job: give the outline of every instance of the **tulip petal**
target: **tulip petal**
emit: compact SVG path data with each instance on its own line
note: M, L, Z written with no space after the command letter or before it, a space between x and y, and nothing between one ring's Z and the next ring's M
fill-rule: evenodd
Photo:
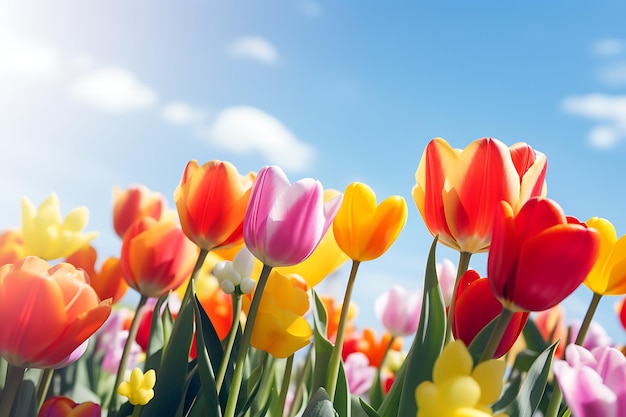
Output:
M506 295L508 300L514 300L515 305L526 311L540 311L552 307L560 302L569 295L582 283L593 264L597 247L597 234L590 229L574 225L562 225L550 228L525 242L519 254L516 276L524 279L517 279L507 287L512 291ZM581 253L590 255L581 257Z

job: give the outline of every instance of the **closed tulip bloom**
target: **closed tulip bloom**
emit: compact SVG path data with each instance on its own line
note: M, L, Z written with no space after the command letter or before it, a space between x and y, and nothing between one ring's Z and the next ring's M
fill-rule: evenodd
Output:
M174 192L174 197L182 228L188 238L201 248L208 251L219 248L225 248L240 244L243 238L243 221L250 194L251 187L255 177L252 172L243 177L232 164L228 162L213 160L199 166L197 161L193 160L187 164L180 183Z
M608 220L596 217L593 217L586 222L587 226L596 230L600 236L600 248L598 257L592 269L583 283L593 292L600 295L619 295L626 294L626 234L618 239L614 227Z
M187 238L178 224L171 222L163 221L159 222L151 218L144 218L133 223L126 233L123 240L120 260L123 275L129 286L137 291L142 295L148 297L160 297L169 291L178 287L190 275L197 258L197 247Z
M419 322L422 303L422 290L409 291L402 286L394 285L389 290L378 297L375 302L375 312L385 328L393 337L401 337L410 335L416 332Z
M600 240L598 232L582 224L569 222L560 207L552 199L532 198L521 209L517 215L506 201L501 202L495 216L492 241L488 259L488 275L491 288L494 294L510 311L540 311L550 308L559 303L569 295L582 283L594 264L598 255Z
M69 398L60 396L55 396L47 399L43 404L38 414L38 417L101 417L102 414L100 405L92 402L76 403Z
M571 343L566 349L566 360L556 360L553 365L553 370L557 381L573 417L620 417L626 415L626 366L626 360L622 352L612 347L604 346L589 350Z
M114 203L113 210L113 218L114 230L120 238L123 238L124 234L133 222L144 217L150 217L156 220L160 219L166 204L165 197L160 193L150 191L145 185L134 185L124 190L118 187L114 187L113 192L113 199Z
M328 229L341 204L342 196L338 195L325 204L322 184L314 179L306 178L290 184L285 173L278 166L266 166L260 170L253 187L244 222L244 240L251 253L264 264L272 267L293 265L301 262L311 255Z
M500 314L502 310L502 304L496 299L491 290L487 278L481 278L475 270L468 270L460 279L454 301L454 314L452 318L452 329L455 339L460 339L468 346L482 329ZM494 358L499 358L509 351L514 344L524 327L529 316L529 312L516 312L512 317L503 335L494 355Z
M88 220L89 213L87 208L82 206L74 209L62 220L59 201L56 194L52 193L37 209L27 197L22 199L22 236L25 255L36 256L46 260L52 260L66 257L75 252L82 247L88 245L91 240L96 237L97 232L81 232Z
M529 145L522 143L514 145L509 148L501 142L492 138L482 138L474 141L463 150L452 148L443 138L436 138L427 145L416 172L416 184L413 189L413 197L427 228L433 236L438 234L440 243L462 252L475 253L489 250L494 215L501 200L506 201L517 211L529 197L545 195L546 157L542 154L536 153Z
M26 368L51 368L69 356L104 323L111 311L110 299L101 302L94 290L89 286L84 272L67 263L61 263L52 267L45 261L36 257L27 257L14 264L8 264L0 267L0 348L0 355L14 366Z
M391 246L398 236L407 219L407 209L405 199L399 196L388 197L377 206L376 195L370 187L363 183L353 182L346 188L342 204L333 223L335 238L340 247L353 261L368 261L380 257Z
M267 352L278 358L285 358L307 345L311 342L312 332L310 324L303 317L309 308L309 299L305 290L291 278L281 274L276 271L272 271L262 296L252 332L251 345L257 349ZM249 309L248 298L244 296L244 311Z

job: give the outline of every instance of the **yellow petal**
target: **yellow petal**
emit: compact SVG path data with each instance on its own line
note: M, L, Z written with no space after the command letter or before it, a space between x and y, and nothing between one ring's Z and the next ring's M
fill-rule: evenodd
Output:
M504 374L506 369L506 363L502 360L488 360L479 364L473 371L472 376L477 382L481 389L480 403L484 405L490 405L496 401L499 398L502 391Z
M437 384L444 383L447 379L459 376L468 376L471 374L473 366L473 361L469 352L462 341L456 340L446 345L438 359L437 359L433 368L433 381Z

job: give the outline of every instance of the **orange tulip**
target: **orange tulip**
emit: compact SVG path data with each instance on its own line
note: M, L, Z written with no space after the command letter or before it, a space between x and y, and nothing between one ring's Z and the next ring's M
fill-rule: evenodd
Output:
M76 403L69 398L65 397L55 396L47 399L42 406L38 414L38 417L101 417L101 410L100 405L92 402Z
M342 356L344 360L352 353L358 351L368 356L370 366L378 367L383 360L390 342L392 343L390 349L392 350L399 351L402 349L402 338L394 338L392 342L392 337L390 333L384 332L379 340L377 340L376 332L370 328L365 328L360 337L355 333L345 341L342 352Z
M321 295L320 299L324 305L327 317L327 326L326 335L329 340L335 341L341 314L341 304L335 304L335 300L333 297ZM357 305L351 302L348 307L347 320L344 330L347 335L351 334L355 329L353 321L358 313L358 309Z
M125 280L124 280L119 259L112 257L107 258L102 265L99 272L95 271L95 266L97 255L96 249L91 246L86 246L66 258L65 262L69 263L84 270L89 277L89 283L96 292L101 300L111 298L114 304L123 297L129 287Z
M489 250L493 220L501 200L508 202L517 212L531 196L545 196L546 157L542 154L537 154L529 145L522 143L514 145L509 148L498 140L491 138L482 138L473 142L463 150L453 149L444 139L436 138L427 145L416 172L416 184L413 189L413 197L427 228L433 236L439 234L439 242L461 252L476 253Z
M179 225L175 223L166 221L157 221L148 217L139 220L132 224L125 234L122 245L120 261L123 275L129 286L144 296L149 297L159 297L178 286L191 274L197 258L197 248L184 234Z
M124 191L118 187L114 187L113 192L114 207L113 208L113 220L114 228L119 237L123 238L124 234L133 222L144 217L153 217L156 221L160 219L166 204L165 197L160 193L151 191L146 187L142 185L134 185Z
M64 360L100 327L111 313L111 300L100 301L95 291L89 286L84 272L67 263L61 263L52 267L45 261L39 258L29 256L13 264L8 264L0 267L0 343L0 356L16 367L49 368Z
M18 230L6 230L0 234L0 266L3 265L16 262L24 256L24 249L20 231Z
M180 183L174 194L176 205L182 228L187 237L203 250L209 250L237 245L243 241L243 221L255 175L251 173L245 176L241 176L233 165L227 162L212 160L199 167L197 161L193 160L187 164Z

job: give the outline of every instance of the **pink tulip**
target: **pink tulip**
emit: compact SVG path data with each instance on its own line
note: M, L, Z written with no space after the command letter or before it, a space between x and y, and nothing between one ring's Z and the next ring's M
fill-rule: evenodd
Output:
M345 361L344 367L350 393L354 395L361 396L369 391L376 376L377 371L375 367L369 364L369 360L366 355L360 352L356 352L349 354Z
M421 290L409 291L400 286L394 285L389 291L382 294L376 299L375 306L375 310L376 314L381 321L386 330L394 337L401 337L410 335L416 332L419 324L420 315L422 300L422 294Z
M446 307L449 307L452 300L453 293L456 280L457 269L453 262L447 258L442 261L443 262L436 265L436 269L437 275L441 290L444 301Z
M566 349L566 360L556 360L553 365L553 370L563 394L564 398L570 409L573 417L614 417L626 415L626 363L626 359L620 351L614 348L606 346L596 348L590 351L577 345L571 344Z
M324 191L320 182L310 178L306 178L290 184L284 172L278 166L266 166L260 170L253 186L244 221L244 241L251 253L265 264L272 267L293 265L302 262L313 252L329 227L340 206L342 199L341 193L324 204Z

